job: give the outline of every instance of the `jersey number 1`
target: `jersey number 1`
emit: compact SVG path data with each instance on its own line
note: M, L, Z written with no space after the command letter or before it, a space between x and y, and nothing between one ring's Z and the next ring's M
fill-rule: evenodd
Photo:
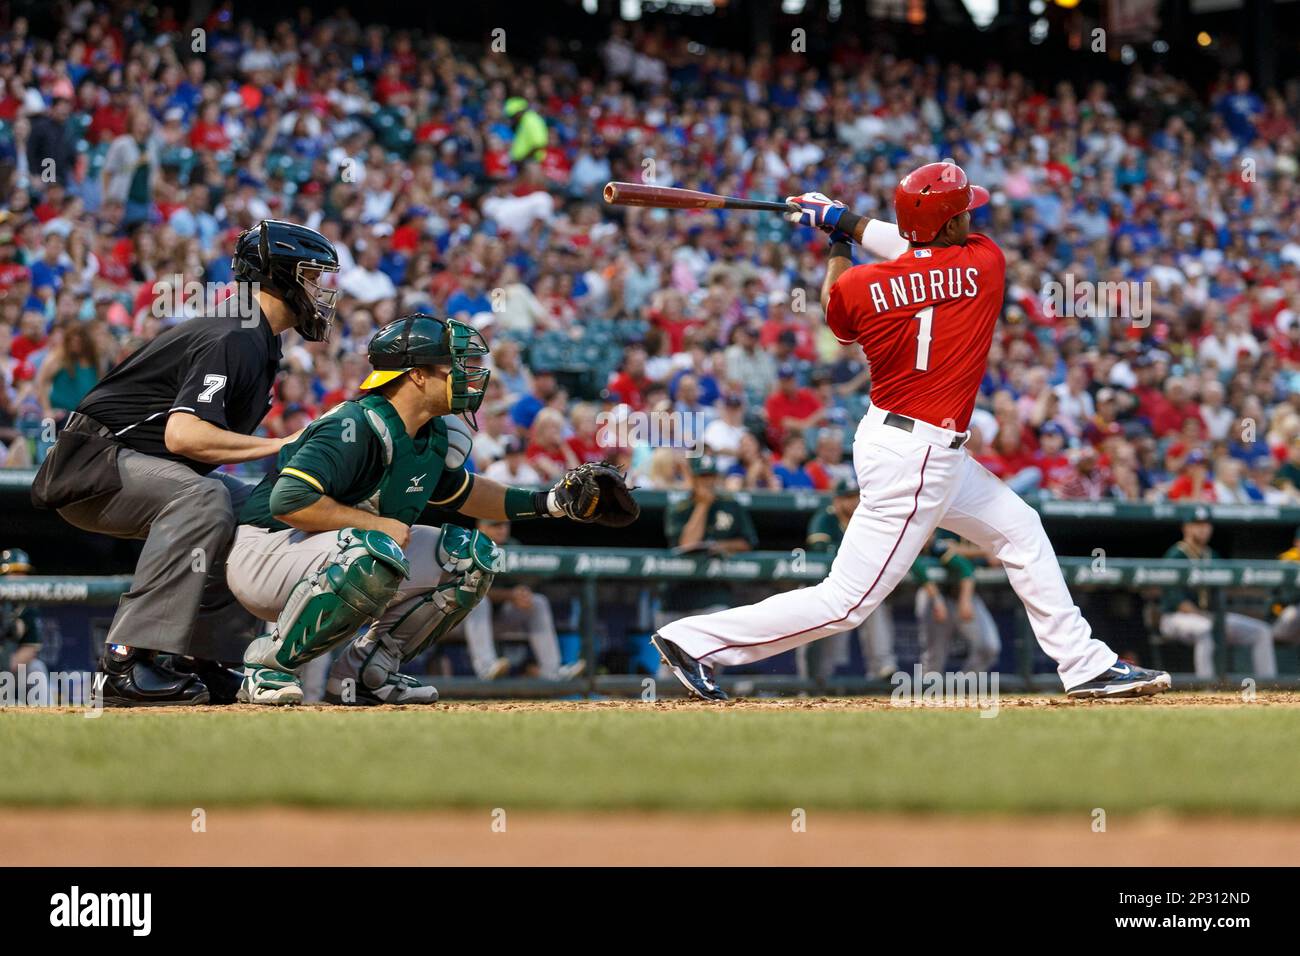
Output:
M917 337L917 351L915 369L923 371L928 370L931 338L931 330L934 311L934 306L930 306L919 311L913 318L920 321Z

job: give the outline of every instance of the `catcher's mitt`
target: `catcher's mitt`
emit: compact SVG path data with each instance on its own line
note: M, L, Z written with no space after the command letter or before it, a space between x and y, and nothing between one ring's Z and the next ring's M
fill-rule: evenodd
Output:
M624 527L630 524L639 516L640 506L632 497L622 472L610 465L602 463L587 463L568 471L552 489L556 506L570 519L585 523L595 523L611 527Z

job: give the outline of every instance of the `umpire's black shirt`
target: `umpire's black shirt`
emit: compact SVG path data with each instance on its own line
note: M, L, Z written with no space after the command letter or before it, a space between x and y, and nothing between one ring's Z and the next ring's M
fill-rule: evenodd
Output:
M173 411L187 412L226 430L252 435L271 405L270 394L282 355L279 341L263 315L256 326L245 325L249 320L239 317L195 318L173 326L113 368L84 398L76 410L110 429L121 444L139 452L183 463L201 475L211 472L217 465L195 461L168 451L163 437L168 416Z

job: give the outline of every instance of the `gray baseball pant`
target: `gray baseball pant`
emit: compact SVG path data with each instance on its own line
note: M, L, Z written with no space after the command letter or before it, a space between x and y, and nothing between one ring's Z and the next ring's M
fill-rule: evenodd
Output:
M537 664L540 678L552 680L559 679L560 655L557 634L549 601L545 596L534 592L532 606L527 610L522 610L508 600L502 601L498 609L494 609L492 600L483 600L465 618L464 633L473 668L477 676L484 679L498 656L495 644L495 634L526 636Z
M860 643L866 676L870 678L887 678L898 670L891 610L888 603L883 603L857 629L840 633L810 644L802 645L796 649L796 669L799 676L827 680L832 676L836 667L850 659L849 638L855 633Z
M122 447L117 458L122 487L119 491L77 502L59 509L60 516L80 529L126 539L145 540L130 588L120 599L106 642L236 664L257 631L256 621L233 597L226 583L226 557L235 531L235 516L253 489L235 476L215 473L203 477L184 465Z
M950 600L942 596L934 598L924 588L917 591L915 610L918 626L918 639L922 650L921 663L923 672L942 672L945 667L952 638L957 634L964 638L968 646L968 655L964 665L964 671L977 672L987 671L996 661L1001 649L1000 637L995 623L985 604L978 595L972 597L974 616L970 621L961 621L958 616L956 600ZM936 601L945 601L947 619L942 622L935 619L934 606Z

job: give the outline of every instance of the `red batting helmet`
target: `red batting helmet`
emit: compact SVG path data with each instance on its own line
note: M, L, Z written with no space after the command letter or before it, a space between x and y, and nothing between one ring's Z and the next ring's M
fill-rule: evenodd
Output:
M991 197L984 187L970 185L964 171L954 163L940 162L922 166L907 175L899 184L895 192L895 209L900 236L913 242L927 243L932 241L950 219L964 212L985 205Z

